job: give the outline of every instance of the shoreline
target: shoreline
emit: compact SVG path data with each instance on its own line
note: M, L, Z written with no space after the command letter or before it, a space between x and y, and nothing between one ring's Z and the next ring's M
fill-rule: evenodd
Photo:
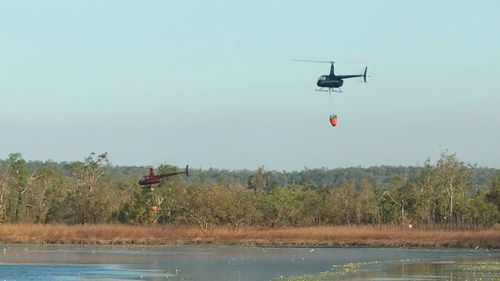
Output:
M110 224L83 225L45 224L0 224L0 243L13 244L93 245L211 245L277 247L381 247L444 248L463 248L500 249L500 229L496 227L484 230L450 230L436 228L428 230L420 229L403 229L399 226L388 225L376 226L331 226L296 228L278 228L244 227L236 229L224 226L214 227L206 232L202 232L199 227L180 225L132 225Z

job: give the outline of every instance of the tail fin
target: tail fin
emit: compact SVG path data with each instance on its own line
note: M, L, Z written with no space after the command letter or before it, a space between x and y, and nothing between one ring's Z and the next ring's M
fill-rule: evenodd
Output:
M190 177L189 176L189 165L186 165L185 172L184 172L186 176Z
M366 79L367 75L366 77L367 73L367 67L365 67L365 70L363 76L364 81L366 84Z

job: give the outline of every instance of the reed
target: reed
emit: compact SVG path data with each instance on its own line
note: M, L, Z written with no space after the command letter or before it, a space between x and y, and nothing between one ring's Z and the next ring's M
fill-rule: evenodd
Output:
M362 226L329 226L298 228L272 228L252 227L234 228L222 226L212 228L206 232L202 232L197 226L173 225L132 225L110 224L83 225L47 224L0 224L0 243L59 244L131 244L156 245L201 244L280 246L346 246L395 247L463 247L500 248L500 228L496 227L483 230L450 230L443 227L436 227L429 229L410 229L392 225Z

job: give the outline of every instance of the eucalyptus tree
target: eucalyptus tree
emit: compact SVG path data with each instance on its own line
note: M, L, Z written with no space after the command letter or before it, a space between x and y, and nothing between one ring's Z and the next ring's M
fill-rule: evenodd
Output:
M222 214L223 216L221 219L223 223L228 223L235 229L245 225L249 225L255 222L257 216L256 199L255 193L238 184L226 184L221 187L222 191L221 197L219 203L224 211Z
M385 190L382 195L383 195L384 199L387 199L395 205L399 211L398 222L403 225L407 223L407 211L408 207L411 203L412 197L412 190L411 186L408 181L408 175L398 176L393 177L389 186L389 190Z
M86 157L84 162L79 161L70 163L68 167L71 172L71 180L72 182L67 201L72 208L65 218L69 223L94 223L106 221L111 215L113 206L117 212L116 205L109 203L113 202L112 185L104 179L104 168L110 164L106 152L98 155L91 153L90 156Z
M195 224L199 226L202 232L206 232L213 226L219 223L221 217L224 217L224 211L223 206L219 203L221 199L223 199L220 186L215 183L205 182L194 184L187 189L186 192L181 194L179 204L180 212L177 220L184 223Z
M479 189L473 197L468 199L468 203L466 206L467 210L461 219L461 227L473 227L482 226L490 227L494 225L500 218L500 213L495 205L487 199L487 195Z
M11 153L6 162L7 170L6 168L5 179L8 186L9 184L9 202L7 210L7 214L9 218L9 221L15 222L26 221L30 221L25 215L32 206L27 201L27 191L31 188L33 183L36 179L35 173L28 168L27 163L22 157L21 153Z
M356 199L357 201L356 182L353 180L349 180L344 182L338 187L333 187L328 190L325 196L325 208L327 213L327 217L326 217L328 224L337 225L347 224L350 225L356 223Z
M471 168L457 159L455 154L447 154L445 151L441 156L436 165L437 187L442 190L443 190L447 198L447 211L446 222L453 223L460 219L455 216L455 207L457 199L462 201L466 195L471 189Z
M361 179L361 191L357 194L356 203L356 220L357 224L369 224L380 223L379 208L377 193L377 188L374 182L369 178L365 177Z
M299 195L299 199L301 203L301 226L317 226L321 225L325 223L325 214L324 210L325 204L325 198L324 194L327 192L321 191L307 186L304 188L295 187L298 191Z
M0 222L4 222L8 221L8 211L7 207L9 203L10 190L10 186L8 182L8 170L7 166L3 163L0 163Z
M68 184L60 169L58 169L53 163L49 162L39 166L36 172L36 179L33 183L33 186L30 190L31 203L34 209L33 216L33 221L39 223L52 222L61 220L63 214L66 210L63 202L66 200Z
M491 177L490 184L490 188L488 194L486 195L486 199L491 203L495 205L498 211L500 212L500 172L497 172L496 174Z
M133 192L124 198L117 214L117 218L119 222L129 224L147 224L152 223L154 219L150 207L151 197L151 193L149 190L145 190L138 186L132 187Z
M269 193L259 192L257 194L257 207L260 223L268 227L298 226L302 218L300 197L299 192L295 189L278 186L272 189Z
M260 166L254 174L249 177L247 182L248 188L254 191L255 192L261 191L262 192L269 192L271 188L272 184L271 186L270 176L263 166Z

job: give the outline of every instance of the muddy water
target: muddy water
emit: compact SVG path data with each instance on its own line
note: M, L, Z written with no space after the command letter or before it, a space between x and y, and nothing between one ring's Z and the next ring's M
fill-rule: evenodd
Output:
M0 280L163 280L198 280L203 281L236 280L248 281L285 280L415 280L421 277L430 278L421 280L444 280L438 276L443 276L447 280L450 272L456 276L469 271L460 267L464 261L487 261L491 275L495 278L495 263L500 261L500 251L453 249L351 248L267 248L245 247L201 246L128 247L100 246L41 246L19 245L0 245ZM475 271L481 273L481 265L473 265ZM489 280L490 274L478 280ZM471 277L461 280L475 280Z

